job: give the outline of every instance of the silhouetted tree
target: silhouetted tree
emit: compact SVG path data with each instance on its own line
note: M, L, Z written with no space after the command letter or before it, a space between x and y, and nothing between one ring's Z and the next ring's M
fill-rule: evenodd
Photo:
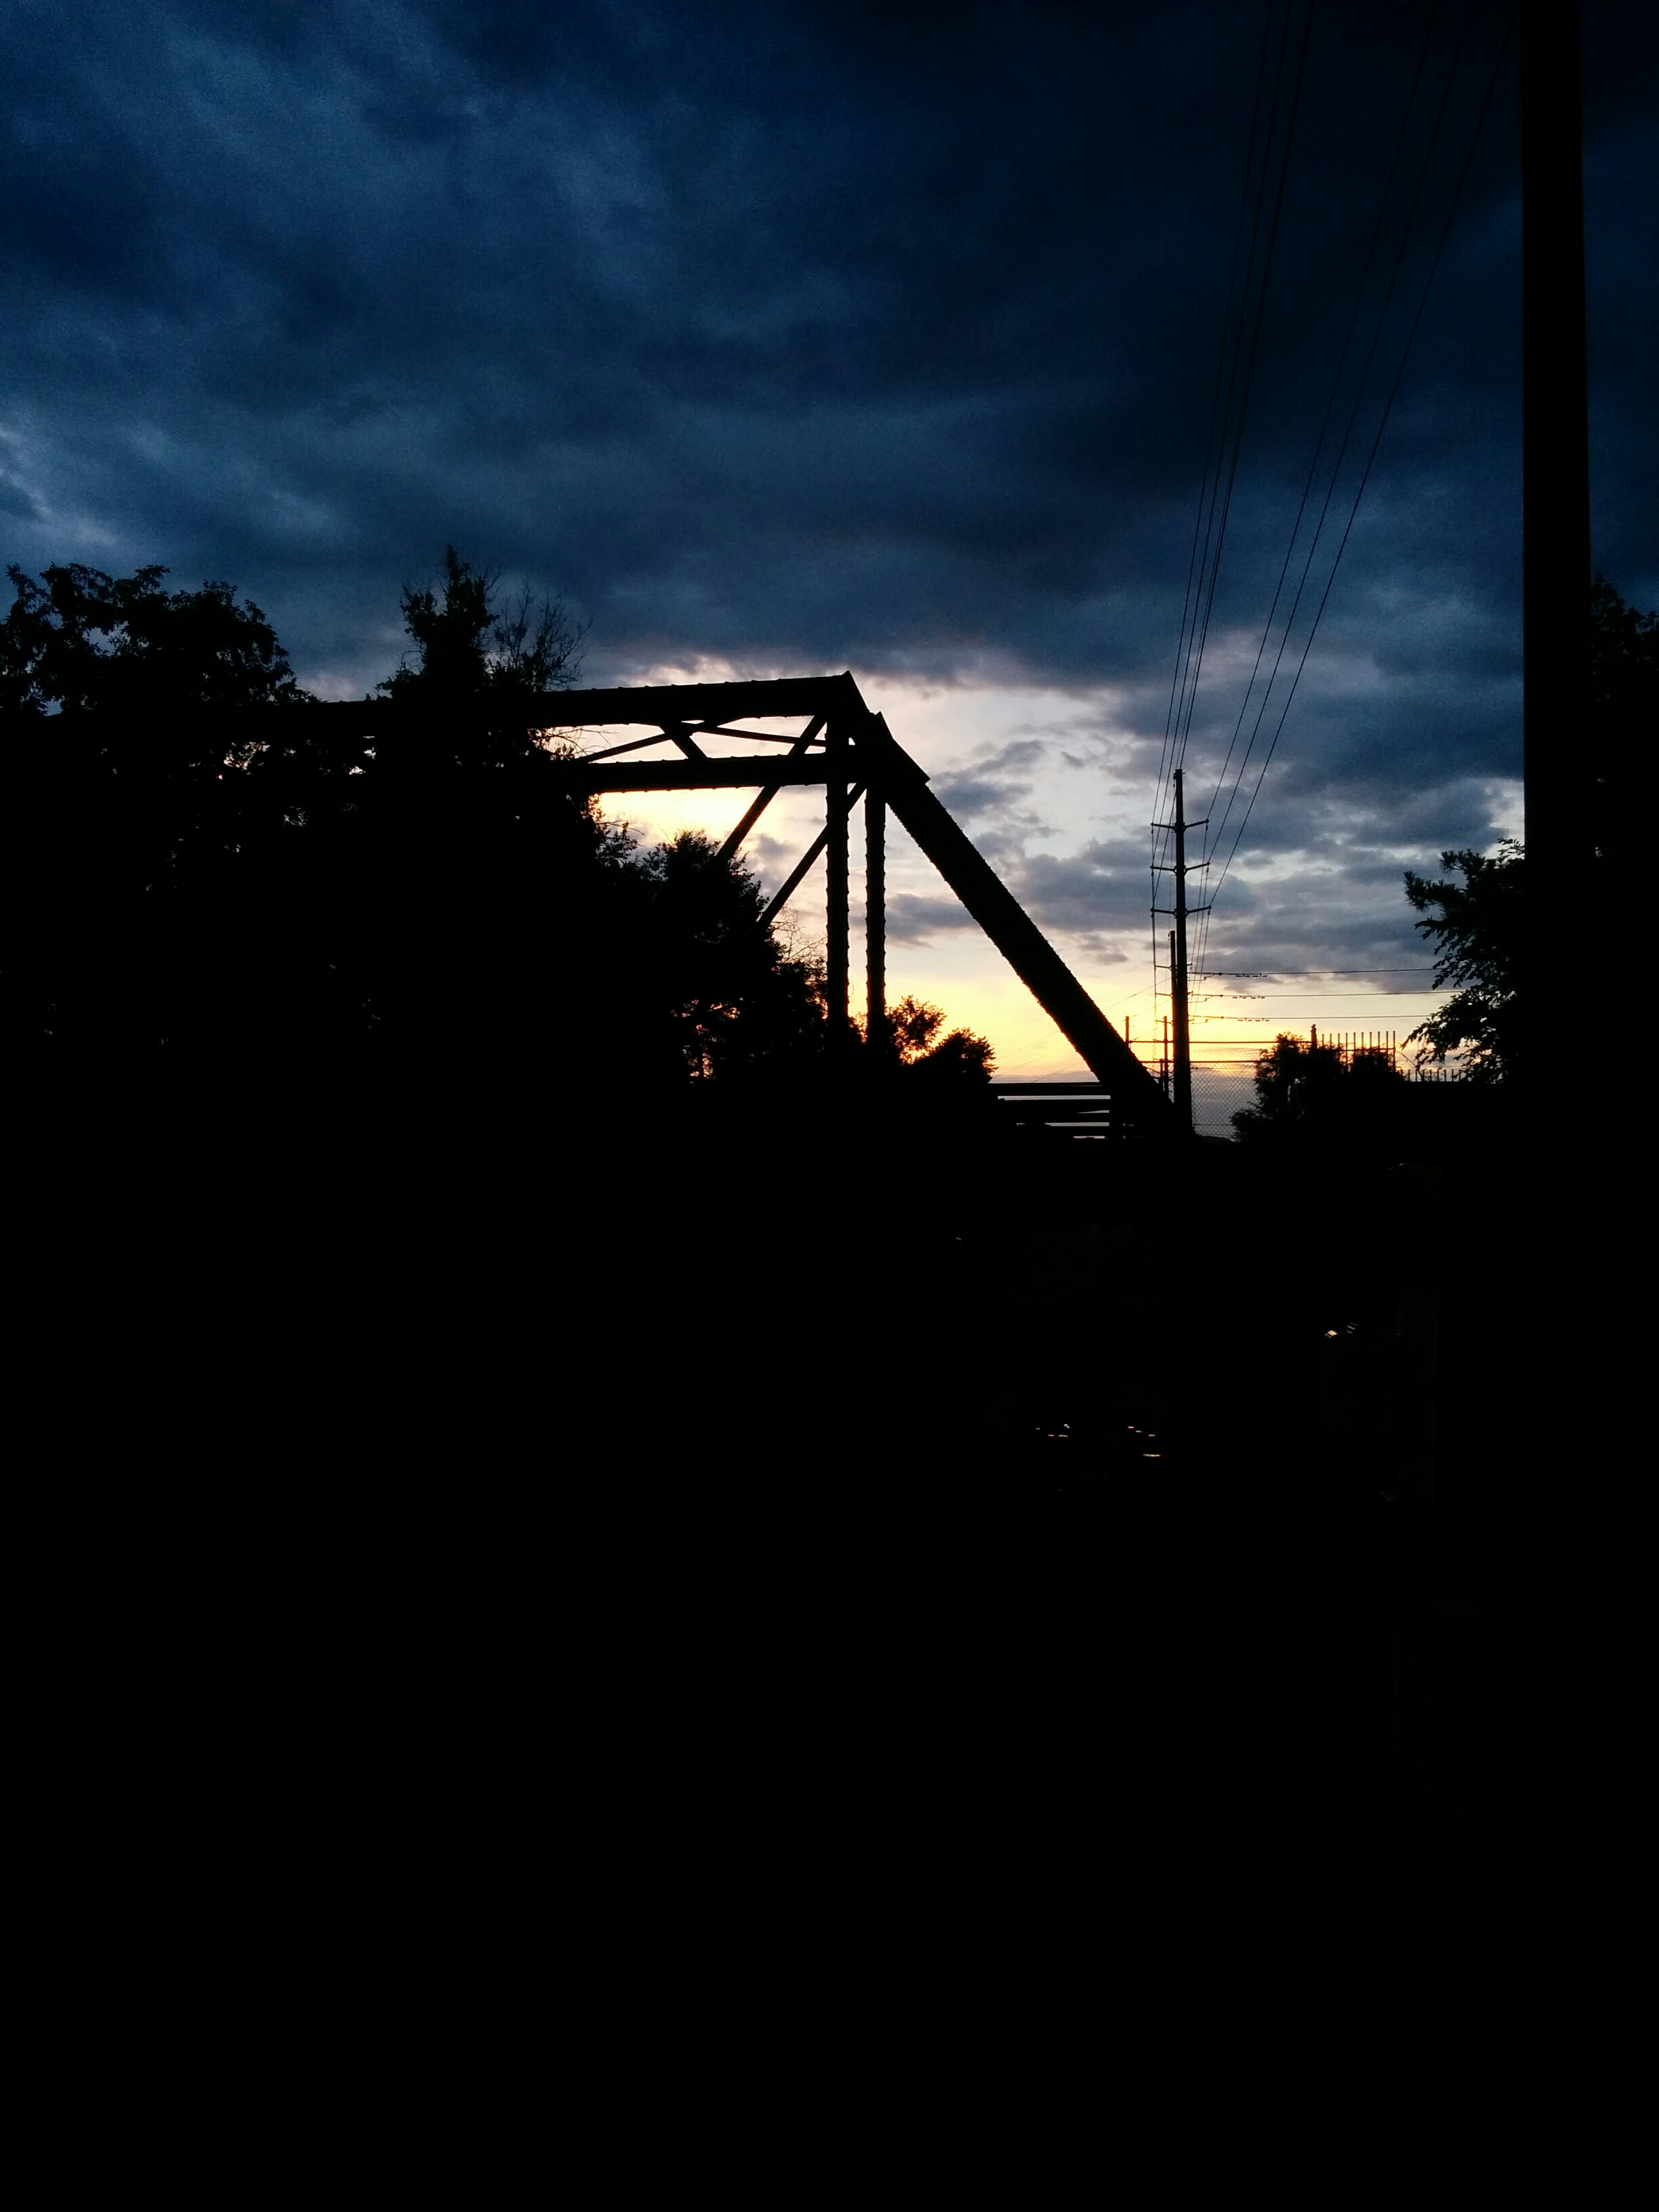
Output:
M638 858L635 865L648 891L658 960L681 1052L694 1077L732 1079L787 1064L798 1067L817 1061L826 1040L823 969L817 963L795 957L781 945L772 926L761 922L766 897L752 874L736 854L724 860L710 838L687 830Z
M907 1077L926 1082L957 1081L982 1086L989 1083L995 1062L994 1048L988 1040L961 1026L942 1035L945 1017L940 1008L908 995L887 1010L888 1049Z
M9 737L3 991L5 1036L13 1051L147 1052L190 1024L191 1006L221 994L210 975L228 916L204 911L259 845L258 803L247 773L260 752L246 712L297 731L307 701L265 616L223 582L170 593L158 566L118 579L82 564L49 567L39 580L12 567L15 600L0 628L0 720Z
M633 864L633 841L568 788L557 767L567 747L526 715L528 697L568 685L578 672L579 630L559 605L522 599L504 615L495 610L495 577L475 568L450 547L441 587L404 589L403 605L411 656L380 689L399 713L371 748L353 825L356 941L380 1053L422 1063L424 1081L479 1091L507 1085L526 1097L596 1078L647 1089L684 1080L649 887Z
M1260 1139L1297 1133L1321 1136L1350 1134L1386 1113L1406 1084L1385 1050L1363 1049L1346 1054L1339 1047L1281 1033L1255 1063L1256 1104L1232 1115L1232 1126L1242 1139Z
M52 1058L282 1069L389 1070L406 1097L434 1103L563 1097L594 1080L651 1091L714 1078L727 1085L821 1066L827 1036L822 967L781 943L750 869L690 831L643 854L558 772L564 744L525 705L574 677L580 633L560 606L524 596L498 613L494 579L447 548L442 583L403 592L410 657L380 689L389 711L381 731L343 736L300 688L266 617L226 584L169 593L156 567L119 580L80 565L14 576L15 603L0 631L0 721L12 738L13 796L1 981L8 1043ZM988 1042L911 1000L893 1014L895 1055L907 1077L985 1083L992 1059Z
M1415 925L1436 945L1435 988L1453 990L1451 998L1409 1034L1408 1042L1425 1042L1437 1062L1455 1050L1465 1053L1469 1079L1487 1082L1500 1081L1512 1059L1516 1027L1525 862L1522 848L1514 840L1504 840L1497 856L1484 856L1471 850L1447 851L1441 857L1447 877L1433 881L1406 872L1407 899L1427 918Z
M200 732L189 710L305 703L283 649L259 607L237 599L233 585L210 582L196 592L163 590L164 567L149 566L121 580L76 562L47 568L39 580L15 565L8 569L15 596L0 632L0 713L9 718L100 715L94 737L100 757L122 768L158 749L190 744ZM162 754L170 769L181 763L169 750ZM206 764L216 774L220 758L214 753Z
M1434 880L1406 872L1407 899L1426 917L1416 925L1436 946L1435 987L1453 995L1407 1039L1425 1043L1437 1062L1455 1051L1465 1054L1467 1078L1483 1084L1501 1082L1513 1066L1522 1027L1522 938L1526 875L1524 848L1516 840L1504 840L1494 856L1462 849L1442 854L1443 878ZM1590 602L1590 713L1584 748L1594 853L1584 889L1602 911L1618 908L1625 898L1624 863L1631 856L1637 814L1628 801L1635 769L1659 724L1659 613L1643 614L1628 605L1603 575L1595 576Z
M120 580L81 565L50 568L39 581L14 568L15 602L0 631L0 717L13 733L12 832L4 969L7 1031L13 1048L132 1056L394 1051L452 1069L468 1055L563 1056L601 1050L629 939L628 842L563 787L547 745L512 702L570 679L578 633L557 607L493 609L493 584L449 550L441 592L408 591L404 604L416 659L386 687L398 705L435 708L376 739L338 738L298 686L270 623L225 584L169 593L154 566ZM636 1006L621 1028L638 1051L647 1027ZM665 1012L659 1059L670 1060Z
M395 1068L415 1096L520 1094L587 1077L649 1088L818 1058L823 1040L822 975L759 922L763 900L748 870L691 835L645 855L560 776L557 737L532 726L522 702L573 678L580 634L561 608L524 597L497 612L495 580L450 549L440 586L404 591L410 659L380 690L398 713L377 735L343 737L299 688L270 623L225 584L168 593L155 567L120 580L79 565L13 576L15 602L0 630L0 720L12 738L13 802L0 982L12 1052L170 1063L258 1058L293 1071L317 1060Z
M405 628L417 651L414 666L405 664L378 689L402 705L495 699L507 701L570 685L580 671L579 647L584 632L561 603L544 599L537 604L526 586L513 609L498 612L494 601L499 576L476 570L451 547L446 547L442 594L430 587L405 586L401 597Z
M1604 576L1597 574L1591 592L1590 655L1592 723L1589 756L1592 776L1591 827L1600 861L1611 874L1606 890L1622 891L1622 865L1634 856L1637 837L1647 834L1640 808L1631 802L1659 725L1659 610L1643 614L1626 604Z

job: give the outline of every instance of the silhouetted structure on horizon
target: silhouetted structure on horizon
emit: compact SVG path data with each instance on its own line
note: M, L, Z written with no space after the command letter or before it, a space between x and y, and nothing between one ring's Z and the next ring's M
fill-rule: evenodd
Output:
M585 799L611 793L758 788L758 794L719 850L721 860L734 854L769 802L785 786L824 785L828 799L826 824L764 911L769 921L794 893L822 854L827 857L828 993L830 1023L850 1036L848 893L851 808L863 797L866 825L868 1007L872 1036L885 1014L884 823L890 809L1095 1074L1097 1115L1116 1133L1169 1134L1175 1126L1169 1100L1055 951L929 788L926 772L896 744L880 714L871 712L850 675L550 692L514 702L513 715L530 727L563 730L639 724L650 733L557 763L565 787ZM368 700L316 708L340 735L386 737L434 718L434 713ZM781 748L779 757L708 753L701 741L710 737L770 743ZM446 725L471 714L482 724L501 722L502 708L485 702L442 710ZM797 737L736 726L742 720L807 716ZM638 758L659 747L671 749L665 757Z

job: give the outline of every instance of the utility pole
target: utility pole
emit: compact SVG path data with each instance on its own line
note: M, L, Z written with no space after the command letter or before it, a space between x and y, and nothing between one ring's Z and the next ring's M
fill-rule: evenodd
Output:
M1580 28L1576 0L1520 0L1525 856L1520 1073L1532 1147L1521 1245L1528 1266L1510 1310L1523 1355L1505 1379L1528 1439L1532 1496L1518 1495L1509 1459L1487 1477L1510 1525L1535 1532L1506 1559L1503 1606L1524 1631L1511 1641L1514 1711L1528 1713L1525 1802L1552 1766L1551 1794L1583 1802L1583 1780L1619 1765L1622 1731L1638 1724L1632 1703L1607 1718L1607 1684L1571 1594L1595 1592L1595 1619L1620 1609L1604 1597L1621 1557L1639 1552L1640 1533L1614 1472L1646 1412L1635 1394L1643 1364L1638 1340L1607 1289L1621 1273L1617 1237L1626 1229L1615 1152L1590 1150L1594 1091L1548 1049L1546 1012L1584 994L1569 951L1591 897L1590 532Z
M1579 29L1577 0L1522 0L1520 15L1523 436L1523 608L1525 825L1530 1014L1523 1045L1532 1088L1540 1085L1543 1012L1573 991L1565 918L1582 899L1591 846L1584 769L1589 689L1590 530Z
M1174 771L1175 904L1175 959L1171 981L1171 1006L1174 1030L1174 1102L1182 1130L1188 1133L1193 1127L1188 969L1185 830L1182 769Z
M1188 824L1184 814L1183 770L1174 770L1174 819L1171 824L1154 826L1173 832L1175 855L1174 864L1157 864L1161 871L1172 873L1175 880L1173 908L1153 911L1172 913L1176 927L1170 933L1173 1028L1173 1102L1181 1131L1191 1133L1193 1121L1188 970L1188 923L1189 915L1208 910L1206 907L1188 908L1185 881L1189 871L1185 844L1187 829L1205 827L1205 823ZM1190 866L1200 869L1208 865L1202 861Z

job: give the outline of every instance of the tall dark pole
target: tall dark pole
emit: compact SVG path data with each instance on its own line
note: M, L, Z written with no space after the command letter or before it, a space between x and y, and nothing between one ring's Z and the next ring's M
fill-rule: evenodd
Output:
M1574 1694L1575 1632L1565 1625L1574 1589L1605 1589L1611 1563L1609 1488L1595 1484L1596 1469L1615 1463L1611 1436L1596 1437L1606 1376L1618 1371L1590 1286L1612 1279L1596 1242L1596 1207L1575 1201L1572 1173L1580 1164L1582 1080L1551 1061L1545 1024L1578 994L1568 947L1584 937L1589 822L1584 755L1589 744L1590 553L1579 25L1574 0L1521 0L1524 747L1526 870L1518 1070L1531 1110L1522 1267L1509 1306L1516 1348L1504 1379L1528 1442L1518 1484L1513 1453L1487 1472L1508 1529L1490 1569L1498 1617L1511 1623L1505 1666L1514 1667L1507 1724L1522 1753L1528 1803L1540 1774L1572 1772L1606 1692L1599 1677L1593 1698ZM1541 1794L1561 1800L1580 1794L1556 1779Z
M848 846L849 794L846 769L847 745L845 732L832 726L825 738L832 770L827 787L827 984L832 1048L838 1048L846 1042L849 1014L849 972Z
M1579 33L1577 0L1523 0L1520 9L1522 248L1524 774L1531 1012L1524 1048L1535 1069L1544 1008L1560 1006L1571 990L1567 917L1583 906L1590 841L1583 750L1589 738L1590 539Z
M1183 771L1174 771L1174 928L1171 998L1174 1032L1173 1100L1179 1127L1183 1133L1191 1132L1193 1122L1188 980L1188 947Z
M885 1052L884 876L885 801L878 788L871 787L866 799L866 1038L872 1054Z

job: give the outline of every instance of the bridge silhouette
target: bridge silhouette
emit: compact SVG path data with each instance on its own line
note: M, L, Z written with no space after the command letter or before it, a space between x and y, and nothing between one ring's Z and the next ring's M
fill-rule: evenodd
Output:
M827 985L830 1020L849 1033L849 868L852 811L863 800L866 838L866 991L872 1030L885 1012L885 823L891 812L1090 1068L1095 1082L998 1086L1015 1119L1040 1119L1091 1135L1168 1135L1176 1128L1170 1102L1055 950L929 787L928 777L866 703L850 674L548 692L512 703L512 720L535 729L565 732L637 726L646 733L560 762L570 789L589 797L634 792L757 790L719 851L729 860L785 787L823 785L826 793L826 823L771 899L763 919L769 921L793 897L822 855L826 860ZM368 736L440 718L436 709L421 711L369 701L322 708L335 726ZM483 703L441 711L448 726L469 716L497 726L507 710ZM775 745L776 755L708 750L708 739ZM800 716L806 720L793 736L741 725Z

